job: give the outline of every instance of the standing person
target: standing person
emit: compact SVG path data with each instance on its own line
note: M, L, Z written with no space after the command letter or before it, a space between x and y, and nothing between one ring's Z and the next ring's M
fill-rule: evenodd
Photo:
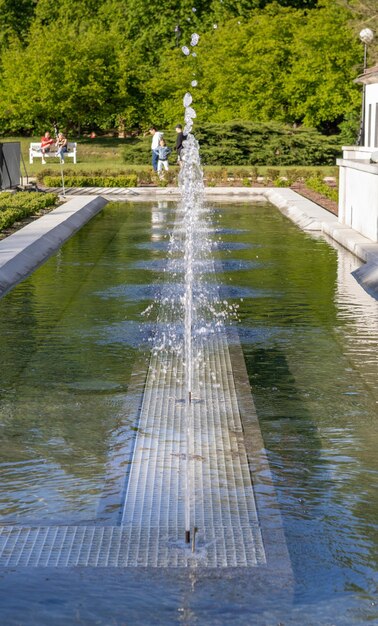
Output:
M59 132L57 138L56 142L55 144L57 148L57 152L56 155L60 157L60 162L64 164L64 155L68 150L67 144L68 144L67 138L62 134L64 133Z
M158 156L156 152L156 151L159 146L160 139L162 138L163 133L157 130L155 126L152 126L149 130L149 131L152 136L151 150L152 152L152 166L155 172L157 172L158 160Z
M184 135L182 126L181 124L177 124L175 128L177 135L176 140L175 149L177 153L177 162L180 166L181 168L182 163L182 159L181 155L183 148L183 143L186 138L186 135Z
M159 142L159 147L155 151L158 159L157 170L159 177L162 177L162 170L164 166L165 171L169 171L168 157L172 150L166 145L164 138L161 138Z
M45 154L49 152L50 152L51 147L55 142L48 131L46 131L40 140L41 146L40 151L41 149L42 155L42 164L46 164L45 158Z

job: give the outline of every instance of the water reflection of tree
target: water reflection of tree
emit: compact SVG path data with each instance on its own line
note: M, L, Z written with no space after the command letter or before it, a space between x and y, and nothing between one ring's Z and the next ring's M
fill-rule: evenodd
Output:
M129 203L109 206L67 243L35 273L0 301L0 364L2 371L0 394L0 416L3 460L10 463L35 458L59 467L70 476L88 480L103 474L114 430L124 418L127 384L135 357L135 350L120 342L101 342L103 329L128 317L138 318L146 302L128 303L119 298L103 298L98 295L99 285L123 284L127 281L146 282L152 277L127 271L129 261L147 256L149 251L134 249L134 243L147 240L150 221L150 209Z

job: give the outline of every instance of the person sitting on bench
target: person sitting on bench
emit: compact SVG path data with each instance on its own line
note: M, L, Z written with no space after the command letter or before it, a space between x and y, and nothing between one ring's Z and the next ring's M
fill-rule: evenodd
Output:
M40 140L41 144L42 160L42 164L46 164L45 158L44 158L46 153L50 152L51 147L55 142L48 131L46 131Z
M64 154L69 151L68 150L67 144L68 144L67 138L62 134L64 133L59 132L58 135L56 142L57 152L57 156L59 156L61 164L62 163L64 163Z

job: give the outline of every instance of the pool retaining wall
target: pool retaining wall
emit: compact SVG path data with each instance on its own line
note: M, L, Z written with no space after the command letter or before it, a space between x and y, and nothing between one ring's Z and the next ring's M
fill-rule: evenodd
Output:
M31 273L50 256L73 234L102 209L108 201L132 201L136 202L179 200L181 191L176 187L159 188L147 187L136 188L92 188L67 190L67 202L50 213L37 220L0 242L0 297ZM378 299L378 244L346 225L339 222L336 216L291 189L281 188L211 187L205 189L207 199L219 202L250 201L267 200L275 206L285 215L305 231L321 231L362 260L364 264L353 273L354 277L369 294ZM60 193L61 188L50 190Z
M27 225L13 234L0 241L0 297L25 278L49 257L68 239L96 214L101 210L108 200L100 196L87 196L73 197L63 204L49 213Z

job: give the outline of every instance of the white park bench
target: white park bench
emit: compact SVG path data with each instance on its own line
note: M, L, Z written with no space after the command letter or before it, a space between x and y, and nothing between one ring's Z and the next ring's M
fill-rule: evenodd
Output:
M42 158L44 155L44 158L57 157L55 146L51 146L50 152L46 152L43 156L41 149L41 142L31 142L29 149L29 163L32 164L34 158ZM64 158L69 157L73 159L73 163L77 163L77 155L76 157L77 149L77 142L68 142L67 146L68 150L64 155Z

